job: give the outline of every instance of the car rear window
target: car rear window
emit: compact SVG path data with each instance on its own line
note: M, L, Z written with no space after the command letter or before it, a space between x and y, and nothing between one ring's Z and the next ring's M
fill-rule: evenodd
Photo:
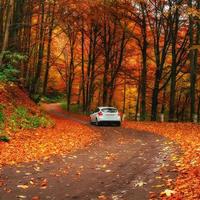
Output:
M101 109L102 112L109 113L116 113L117 111L117 109L113 108L105 108Z

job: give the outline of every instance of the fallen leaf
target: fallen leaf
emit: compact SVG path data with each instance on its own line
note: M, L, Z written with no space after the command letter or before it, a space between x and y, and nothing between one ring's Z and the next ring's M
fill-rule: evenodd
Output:
M108 199L105 195L101 195L97 197L99 198L97 199L102 200L107 200Z
M136 187L141 187L146 184L145 182L141 181L140 181L136 183L135 186Z
M167 197L171 197L173 193L174 195L175 193L175 191L168 189L167 189L163 192L161 192L161 196L166 195Z
M18 195L17 198L22 199L26 199L28 197L24 195Z
M46 189L48 184L48 182L46 178L44 179L43 179L40 185L41 190L42 189Z
M26 189L30 186L26 185L17 185L17 187L22 189Z
M34 198L33 196L31 200L39 200L41 199L37 196L34 196Z

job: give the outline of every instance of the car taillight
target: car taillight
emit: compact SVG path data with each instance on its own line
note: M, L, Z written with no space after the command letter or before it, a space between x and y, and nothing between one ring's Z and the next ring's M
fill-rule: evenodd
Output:
M121 116L119 112L118 111L118 116Z
M102 112L98 112L98 116L103 116L103 113Z

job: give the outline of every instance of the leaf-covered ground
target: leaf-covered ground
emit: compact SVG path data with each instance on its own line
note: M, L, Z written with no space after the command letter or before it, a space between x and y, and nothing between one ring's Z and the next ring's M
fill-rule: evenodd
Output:
M82 148L88 145L93 141L98 138L99 135L84 125L79 124L79 123L64 119L58 119L54 118L56 126L52 128L40 128L36 130L23 130L14 134L14 135L9 143L5 143L1 142L0 145L0 165L7 164L15 164L21 162L26 162L36 160L43 158L47 158L52 155L62 154L73 151L77 149Z
M84 147L88 145L99 137L99 134L87 127L87 126L73 121L55 117L56 116L51 116L52 121L54 121L55 126L47 128L35 128L26 129L22 128L15 131L9 127L7 118L9 118L17 107L22 106L28 109L29 113L34 116L39 115L42 113L38 106L29 98L27 93L14 84L0 84L0 103L3 107L3 113L6 119L5 122L5 127L2 134L8 135L11 139L9 143L5 143L0 141L0 166L7 164L13 164L47 158L52 155L62 154L76 150ZM16 118L16 124L20 123Z
M55 116L51 116L55 123L55 127L45 128L40 128L27 130L21 129L20 131L8 133L11 135L11 141L7 143L0 142L0 165L13 164L41 159L46 159L53 155L64 154L87 146L100 137L100 135L85 125L75 121L59 118ZM173 158L176 162L179 175L174 185L170 185L172 190L165 191L165 193L162 197L170 196L169 199L182 199L193 200L200 199L200 126L189 123L159 123L143 122L139 123L131 122L125 122L124 127L151 132L164 136L180 144L184 153L181 160L177 158ZM14 85L4 85L0 84L0 104L4 106L4 114L8 117L16 107L21 105L29 109L29 110L33 115L41 112L37 105L31 101L25 91ZM71 118L75 118L88 121L88 117L80 115L64 112L65 114L69 114ZM63 112L59 106L60 105L55 105L61 114Z
M174 188L175 194L169 194L169 199L173 199L180 200L184 199L191 200L196 200L200 199L200 126L190 123L159 123L143 122L139 123L131 122L126 122L124 126L130 128L146 131L152 132L156 134L162 135L180 144L184 153L181 160L176 161L179 175L176 181Z
M14 108L15 108L18 106L22 106L26 107L34 114L40 112L37 105L32 101L30 99L28 96L28 93L14 84L6 84L0 83L0 104L5 106L5 115L10 115Z

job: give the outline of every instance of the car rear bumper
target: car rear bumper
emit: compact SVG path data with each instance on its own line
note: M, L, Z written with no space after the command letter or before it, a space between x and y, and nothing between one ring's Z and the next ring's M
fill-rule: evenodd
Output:
M121 123L121 120L100 120L97 122L104 123Z

